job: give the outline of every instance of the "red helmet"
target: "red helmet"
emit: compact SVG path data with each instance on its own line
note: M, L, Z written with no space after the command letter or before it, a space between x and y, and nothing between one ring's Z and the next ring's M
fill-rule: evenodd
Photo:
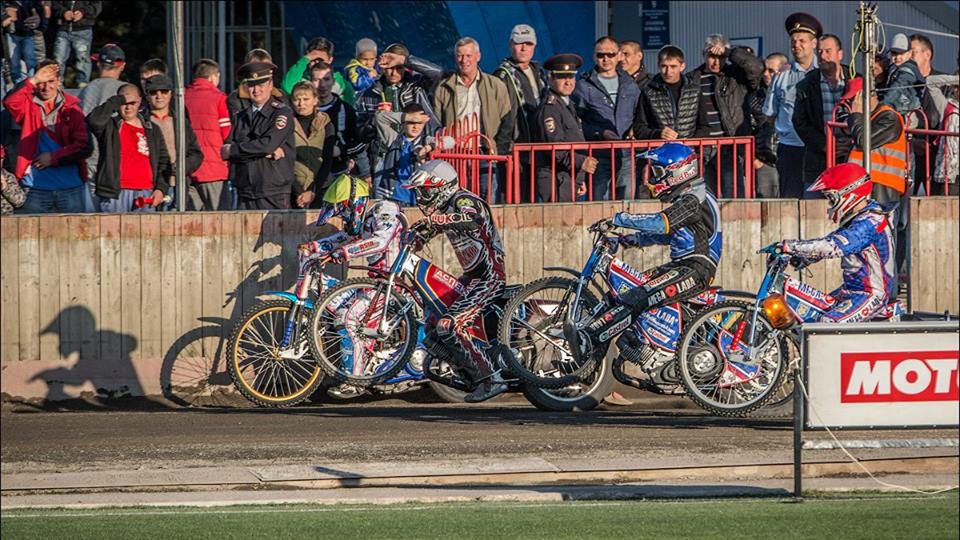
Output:
M807 192L822 192L829 202L829 216L834 222L842 225L852 217L851 211L860 201L868 199L872 191L873 183L867 171L859 165L852 163L844 163L825 170Z

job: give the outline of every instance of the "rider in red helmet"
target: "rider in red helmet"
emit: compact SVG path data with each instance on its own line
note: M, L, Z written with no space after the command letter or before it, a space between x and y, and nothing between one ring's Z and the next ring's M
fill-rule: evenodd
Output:
M842 258L843 284L830 294L836 301L833 308L824 314L822 322L858 322L872 319L888 305L895 289L894 228L889 221L889 215L870 196L873 184L868 172L857 164L847 163L828 168L807 191L821 192L829 202L828 215L840 227L827 236L811 240L786 240L777 245L780 251L812 262L827 258Z

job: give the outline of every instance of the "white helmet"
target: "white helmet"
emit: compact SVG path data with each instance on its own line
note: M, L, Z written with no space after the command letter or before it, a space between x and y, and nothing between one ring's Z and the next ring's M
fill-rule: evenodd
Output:
M402 187L414 190L418 206L428 215L443 207L448 201L459 189L458 176L455 169L448 162L438 159L426 162L419 167Z

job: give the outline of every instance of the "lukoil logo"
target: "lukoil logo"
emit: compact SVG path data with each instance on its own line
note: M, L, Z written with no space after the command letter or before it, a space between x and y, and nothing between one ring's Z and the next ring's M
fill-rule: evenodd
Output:
M841 353L840 360L841 403L919 402L926 401L960 401L960 387L958 383L958 371L960 364L960 351L945 351L874 352L868 353Z

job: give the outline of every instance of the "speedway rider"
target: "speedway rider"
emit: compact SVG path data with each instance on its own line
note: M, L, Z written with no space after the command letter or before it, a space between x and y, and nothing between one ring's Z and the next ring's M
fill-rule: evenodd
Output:
M843 284L830 294L837 302L820 318L821 322L858 322L872 319L887 307L895 291L895 226L889 222L889 216L876 201L870 199L873 183L868 172L862 166L852 163L844 163L825 170L810 188L809 192L822 192L829 202L828 215L840 227L825 237L809 240L786 240L767 247L764 251L791 255L808 262L829 258L841 258Z
M691 298L708 288L716 272L720 260L722 245L720 213L716 198L707 188L698 170L698 157L694 151L681 143L670 142L637 156L649 160L651 169L650 190L654 196L671 204L661 212L641 214L620 212L602 225L602 229L610 227L622 227L639 231L619 240L620 245L631 247L658 245L670 245L670 261L645 273L643 283L622 295L620 304L595 318L593 323L578 334L569 337L580 341L579 347L573 347L575 354L580 354L609 339L628 327L632 318L654 307ZM617 344L622 348L640 346L629 332Z
M465 396L465 401L473 403L487 400L505 391L507 387L500 374L484 351L475 344L468 331L487 307L500 297L505 286L504 250L490 210L486 202L469 191L460 189L456 170L444 160L432 160L420 166L403 187L414 190L417 203L426 216L411 226L411 230L418 233L420 246L441 232L445 234L456 254L465 274L458 279L465 288L464 294L449 308L448 313L438 321L435 330L436 336L456 349L464 351L468 358L458 364L477 386L473 391Z
M324 224L334 217L340 217L343 223L342 230L321 239L304 243L299 246L300 259L311 256L329 257L335 264L366 256L368 266L385 270L389 269L400 250L400 241L407 224L406 219L398 203L391 200L377 200L368 207L369 187L365 181L342 173L328 188L323 197L323 204L317 224ZM353 385L343 384L328 391L334 397L345 399L360 396L365 390Z

